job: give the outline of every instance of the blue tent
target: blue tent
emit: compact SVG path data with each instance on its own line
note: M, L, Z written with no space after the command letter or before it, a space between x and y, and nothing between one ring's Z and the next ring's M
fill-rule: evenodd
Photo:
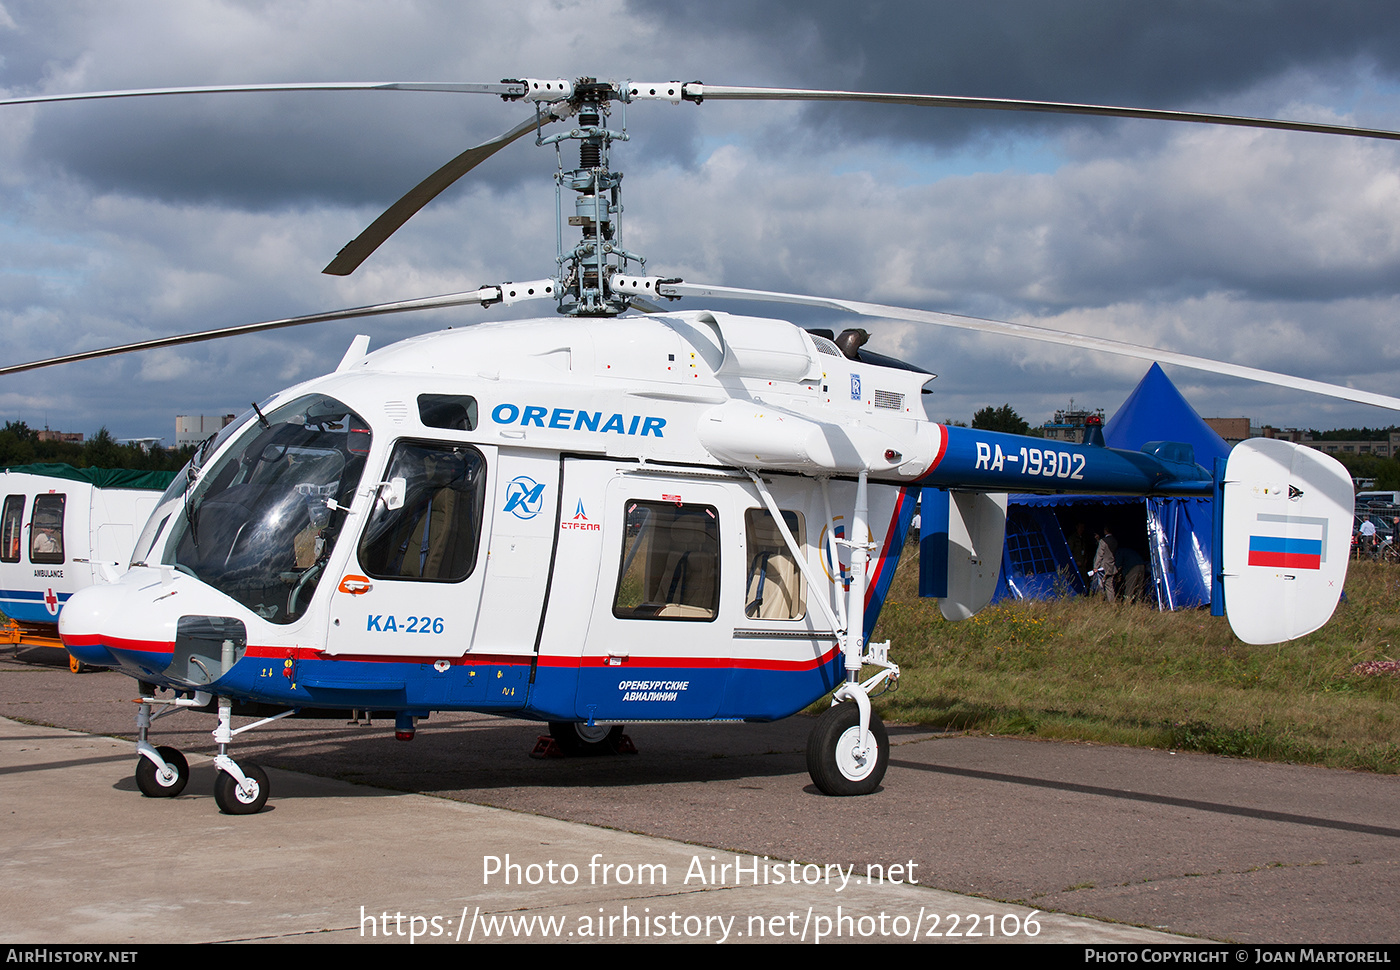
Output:
M1190 444L1194 448L1196 462L1207 469L1211 469L1215 458L1227 458L1231 447L1203 421L1161 369L1155 361L1143 378L1103 429L1106 446L1137 451L1147 442L1165 440Z
M1082 521L1090 533L1107 524L1121 543L1139 551L1151 570L1151 594L1160 609L1190 608L1210 604L1212 500L1202 497L1151 498L1127 496L1011 495L1008 504L1007 535L995 601L1007 598L1045 598L1086 593L1084 582L1074 567L1067 536ZM1210 469L1216 457L1226 458L1231 447L1202 420L1167 377L1156 362L1103 430L1107 446L1134 451L1153 441L1185 442L1193 448L1196 462Z

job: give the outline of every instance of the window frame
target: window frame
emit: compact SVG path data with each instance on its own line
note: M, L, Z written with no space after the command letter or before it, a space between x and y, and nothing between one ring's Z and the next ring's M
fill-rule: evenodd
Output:
M27 504L27 496L23 494L6 495L0 514L0 562L17 563L21 561L24 543L24 511ZM13 554L9 551L13 546Z
M486 514L485 505L490 482L490 466L484 453L471 443L426 439L405 439L397 439L392 446L381 481L388 483L409 449L440 452L462 452L478 463L480 470L472 507L467 510L472 520L472 543L468 560L461 575L441 577L405 574L387 571L388 561L382 561L382 554L370 546L398 532L400 524L385 525L386 517L392 516L401 523L405 515L417 514L417 498L422 494L411 492L405 498L404 505L397 509L388 509L382 487L372 502L364 527L356 544L356 559L366 576L381 581L450 584L463 583L474 575L479 564ZM403 540L409 542L423 522L419 517ZM399 561L411 551L405 546L399 553ZM371 531L377 527L381 530L371 538ZM415 510L406 512L412 505Z
M66 545L64 537L64 522L66 510L66 493L49 492L35 496L30 519L30 535L28 543L29 555L29 562L38 565L60 565L66 562ZM58 548L53 552L36 553L34 545L36 537L37 522L41 512L47 512L56 502L58 511L57 538Z
M699 503L681 505L676 502L637 497L624 500L622 517L623 527L616 583L612 600L612 616L624 620L655 620L671 622L714 622L719 618L722 599L722 535L719 511L714 505ZM625 581L632 572L634 559L638 553L644 531L656 528L656 522L648 521L642 525L634 542L629 544L629 521L633 513L640 508L655 514L659 513L673 516L666 528L668 545L659 550L647 548L646 553L648 560L659 554L669 556L676 546L670 531L683 515L707 514L713 524L713 537L706 528L705 542L713 558L712 590L709 607L681 602L654 604L647 600L630 607L620 605ZM708 611L708 615L663 615L665 610L675 607ZM682 561L696 550L687 550L681 554ZM644 578L650 563L643 563L642 568Z
M807 582L800 565L777 529L770 511L764 506L753 506L744 511L745 541L744 610L746 619L750 621L767 622L788 622L805 620L807 613ZM794 615L774 616L750 615L749 610L750 606L749 591L753 578L754 561L762 550L755 548L754 543L758 530L751 518L767 516L768 526L776 537L785 561L790 564L796 587L795 605L799 611ZM805 517L800 510L779 508L779 512L793 537L798 549L805 552Z

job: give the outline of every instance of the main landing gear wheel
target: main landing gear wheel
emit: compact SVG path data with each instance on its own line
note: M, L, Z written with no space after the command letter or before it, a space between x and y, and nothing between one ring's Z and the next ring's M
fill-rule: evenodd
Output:
M263 808L269 796L269 784L266 774L255 764L242 764L238 765L249 782L249 789L242 788L234 777L226 771L220 770L217 775L215 787L215 800L220 810L225 814L234 815L255 814Z
M616 753L624 732L624 725L590 725L580 722L549 722L550 733L561 750L566 754L572 756L581 756Z
M819 719L808 738L807 759L809 774L819 790L828 795L845 796L870 794L878 788L888 766L889 754L888 736L882 721L872 711L868 733L873 736L875 750L856 754L859 743L859 711L855 702L844 702L827 710Z
M135 773L136 782L143 795L154 798L178 796L188 783L189 771L187 760L180 751L172 747L162 746L155 749L171 770L170 774L165 774L147 757L139 757Z

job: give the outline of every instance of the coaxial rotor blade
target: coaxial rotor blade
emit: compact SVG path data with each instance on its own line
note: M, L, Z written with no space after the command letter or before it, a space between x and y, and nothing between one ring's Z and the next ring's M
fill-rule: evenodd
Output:
M391 90L425 92L469 93L492 94L507 97L524 97L529 87L522 81L498 83L414 82L314 82L180 87L119 90L27 96L0 100L0 106L53 102L176 95L261 92Z
M397 201L357 237L345 246L322 272L326 274L344 276L353 272L392 234L429 202L457 180L500 150L542 125L558 120L553 113L542 111L536 117L532 117L496 138L469 149L453 159L425 179Z
M646 286L647 278L642 278L637 287L641 291L667 297L701 297L772 302L828 308L866 316L894 319L1010 336L1170 364L1314 393L1400 411L1400 398L1240 365L1115 340L1014 323L941 312L889 306L834 298L688 283L650 278L651 286ZM614 283L614 290L628 291Z
M498 303L506 304L533 299L555 298L559 289L555 280L545 279L525 283L492 285L475 290L391 303L379 304L220 328L187 334L164 337L19 364L0 367L0 376L52 366L136 352L302 325L419 310L443 308L477 303L486 306Z
M1392 140L1400 140L1400 132L1321 123L1196 112L1031 100L803 89L740 87L709 85L692 82L682 86L684 99L699 102L703 100L796 101L858 102L1013 111L1022 111L1183 122L1320 133Z

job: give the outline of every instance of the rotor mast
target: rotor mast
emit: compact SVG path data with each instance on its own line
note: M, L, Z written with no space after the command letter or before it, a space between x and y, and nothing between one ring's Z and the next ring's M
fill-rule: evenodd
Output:
M609 168L609 150L613 140L627 140L624 115L622 128L615 130L608 127L612 101L626 98L613 84L582 77L574 84L572 102L576 109L577 125L569 131L537 138L538 144L554 144L560 161L556 177L557 260L560 280L559 311L572 316L614 316L627 310L630 296L613 292L610 285L611 277L635 262L644 270L646 259L622 248L619 221L621 211L620 186L623 175ZM578 168L565 170L562 145L566 140L579 142ZM565 224L580 229L581 239L571 250L564 249ZM565 215L566 189L574 193L573 214Z

